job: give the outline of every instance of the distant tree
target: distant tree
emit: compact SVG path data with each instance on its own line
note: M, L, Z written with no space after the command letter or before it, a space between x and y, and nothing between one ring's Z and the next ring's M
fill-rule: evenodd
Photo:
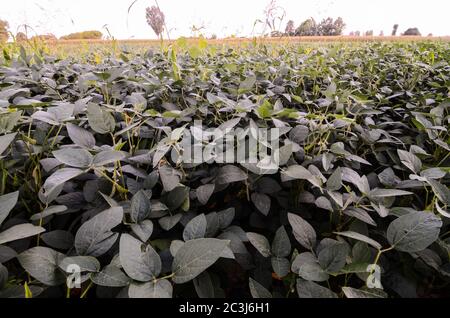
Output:
M421 36L421 34L419 30L417 29L419 28L409 28L401 35L408 36Z
M397 31L399 26L398 24L394 24L392 32L391 36L392 34L392 36L396 36Z
M431 37L434 35L431 33L430 33L426 36Z
M9 36L8 31L9 25L7 21L1 20L0 21L0 44L1 42L5 42L8 40Z
M334 22L334 34L332 35L342 35L344 29L346 25L341 17L338 17Z
M340 17L335 20L335 21L330 17L326 18L328 19L323 19L319 24L317 27L319 36L320 35L327 36L335 36L342 35L343 29L345 28L345 24L342 18Z
M361 32L359 31L355 31L355 36L360 36L361 34Z
M355 36L355 32L353 31L352 30L349 34L349 36Z
M217 39L217 35L216 34L212 34L210 38L211 39Z
M28 40L28 39L25 33L21 32L18 32L15 37L16 42L24 42Z
M72 40L91 39L101 39L103 36L102 32L93 30L94 31L86 31L74 33L72 33L68 35L63 36L59 39L66 40Z
M365 32L365 36L373 36L373 30L369 30Z
M46 34L33 36L30 40L35 41L57 41L57 37L55 35L50 33L51 34Z
M289 36L291 36L295 35L295 29L294 22L293 20L289 20L287 23L285 30L285 34Z
M384 36L384 32L382 29L379 34L379 36L383 37Z
M314 19L312 17L302 22L299 27L295 30L295 35L300 36L313 36L318 35L318 32L317 25Z
M153 30L158 37L162 39L162 33L164 29L165 19L164 13L157 7L155 6L150 7L152 8L146 8L146 16L147 22L149 25Z

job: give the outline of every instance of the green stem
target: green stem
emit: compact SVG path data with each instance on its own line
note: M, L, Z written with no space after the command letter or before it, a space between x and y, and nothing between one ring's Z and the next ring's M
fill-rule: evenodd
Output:
M89 284L87 287L83 292L80 297L81 298L85 298L86 295L93 285L93 283L91 280Z

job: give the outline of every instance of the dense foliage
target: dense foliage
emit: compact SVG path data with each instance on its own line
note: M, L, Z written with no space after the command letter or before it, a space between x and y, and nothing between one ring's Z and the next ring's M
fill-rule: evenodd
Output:
M314 49L303 47L204 48L187 52L171 50L134 56L127 54L97 62L83 63L74 59L62 60L25 52L1 57L0 82L0 297L427 297L446 296L450 277L449 248L450 189L449 123L450 51L449 43L426 43L333 45ZM170 153L177 153L184 128L191 129L194 120L202 120L204 129L212 127L278 127L281 131L281 166L264 175L257 164L210 164L188 165L172 161ZM72 277L72 264L81 269L81 286L66 287L66 277Z

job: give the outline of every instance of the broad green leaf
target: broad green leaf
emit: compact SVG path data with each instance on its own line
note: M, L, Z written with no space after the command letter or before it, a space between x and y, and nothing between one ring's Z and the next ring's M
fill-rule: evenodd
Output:
M400 251L412 253L422 251L438 239L439 233L442 226L442 221L432 213L417 212L404 215L391 222L387 230L387 238L390 244Z
M434 193L440 201L446 205L450 206L450 191L448 187L437 181L432 179L427 179L427 181L430 185L431 186Z
M146 245L140 241L127 234L122 234L120 239L119 254L121 264L128 276L135 280L143 282L147 282L158 277L161 271L161 260L158 254L150 245Z
M299 243L304 247L311 250L315 247L316 243L316 233L313 227L307 222L299 216L295 214L288 213L288 219L293 231L294 236Z
M173 190L178 186L180 181L182 177L182 175L180 172L173 168L168 165L164 165L164 166L159 167L159 174L165 191L169 192Z
M269 299L267 298L272 298L272 294L263 286L255 280L253 278L249 277L249 286L251 294L253 298L263 298Z
M259 211L264 215L267 216L270 210L271 202L270 198L268 195L255 192L251 194L251 199L254 204L258 210Z
M64 184L66 182L74 178L83 174L84 172L83 170L74 168L63 168L58 170L49 177L46 180L43 186L44 194L49 195L54 191L60 186Z
M59 285L65 281L65 277L59 269L58 265L64 257L63 254L46 247L34 247L18 255L18 259L21 265L30 275L44 284L50 286L55 286Z
M76 125L69 123L68 122L66 126L68 134L71 140L77 145L85 148L90 149L94 148L96 142L94 136L88 131Z
M143 284L131 283L128 292L130 298L172 298L173 289L171 284L168 280L164 279L162 280L158 280L154 282L148 282Z
M39 226L35 226L26 222L25 224L21 224L13 226L7 229L0 233L0 245L10 242L37 235L41 233L45 232L45 229Z
M298 254L292 263L291 268L292 272L296 273L302 278L309 281L316 281L318 282L325 281L330 277L322 268L317 259L313 254L309 252Z
M99 106L93 103L89 103L87 107L87 115L90 126L94 131L100 134L105 134L114 132L115 128L115 121L113 116L105 109L103 109Z
M184 229L183 233L183 237L184 241L188 241L190 240L202 238L205 236L207 228L207 222L206 218L204 214L200 214L188 222Z
M337 295L329 289L311 281L307 281L299 278L297 281L296 287L299 298L337 298Z
M216 262L230 242L226 240L222 240L211 238L202 238L200 239L190 240L180 247L175 256L172 265L172 271L174 274L173 281L178 284L182 284L192 280Z
M287 233L284 227L282 225L277 231L275 235L274 239L272 243L272 252L275 256L280 257L286 257L290 255L291 249L291 244Z
M53 152L54 157L59 161L64 164L73 167L80 168L84 168L89 167L92 163L93 157L87 150L83 149L69 148L58 150Z
M247 179L247 174L239 168L236 166L231 165L227 165L225 166L220 168L216 179L216 183L220 185L223 184L227 184L235 182L242 181Z
M356 232L350 231L346 231L344 232L335 232L335 234L355 239L361 241L362 241L370 245L379 250L382 248L381 244L380 244L374 240L366 236Z
M143 220L142 222L135 224L131 224L131 229L136 236L143 242L147 242L151 236L153 232L153 227L154 229L153 222L150 220Z
M215 296L214 290L214 286L211 278L209 274L205 271L194 279L193 282L195 289L199 298L214 298Z
M343 268L346 262L346 259L350 251L347 244L335 241L335 243L327 246L320 251L318 255L318 260L321 267L329 273L337 272Z
M2 224L16 204L18 200L19 195L19 191L15 191L17 192L13 192L0 196L0 225Z
M397 152L402 163L404 165L408 168L413 172L417 174L418 174L422 167L422 165L421 161L418 157L411 153L403 150L398 149Z
M201 186L196 189L196 195L198 200L202 205L206 205L208 201L213 193L215 188L215 185L213 184L207 184Z
M260 234L251 232L247 232L247 237L251 244L257 249L259 253L265 257L267 257L271 256L271 250L269 242L266 237Z
M140 190L132 197L131 202L131 211L130 213L132 221L136 223L139 223L146 219L149 215L151 211L151 203L150 199L145 192L146 191Z
M123 211L122 207L113 207L98 214L81 225L76 234L74 245L79 255L88 255L96 257L103 255L109 250L116 241L118 237L118 233L114 233L110 230L121 223L123 218Z
M1 136L0 137L0 157L5 150L6 150L16 137L17 133L11 133L13 134L9 134Z
M90 256L69 256L71 257L66 257L61 260L58 265L60 269L68 273L72 273L74 269L70 266L76 265L80 268L81 272L97 272L99 271L101 266L99 261L94 257Z
M290 271L290 263L288 259L283 257L271 257L271 262L273 270L278 277L282 278L288 275Z
M117 267L112 265L107 265L101 272L93 274L90 279L96 284L101 286L114 287L121 287L126 286L130 283L131 279L127 276Z
M350 287L342 287L342 290L347 298L386 298L387 296L385 292L381 290L377 289L357 289Z

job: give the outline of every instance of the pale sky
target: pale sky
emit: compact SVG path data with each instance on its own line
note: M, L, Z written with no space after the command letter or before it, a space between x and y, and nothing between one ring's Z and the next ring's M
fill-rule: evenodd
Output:
M59 37L66 34L86 30L99 30L106 33L102 26L107 25L110 32L117 39L135 38L140 39L157 38L145 20L145 8L154 4L154 0L138 0L128 15L127 11L133 0L19 0L9 1L3 0L0 12L0 18L9 21L11 32L16 33L20 25L26 24L32 27L38 34L52 33ZM334 18L341 16L347 24L344 34L357 30L361 31L372 30L376 36L382 31L389 36L395 23L399 24L399 33L410 27L418 27L422 35L450 35L450 0L435 0L431 1L415 0L278 0L277 4L285 9L286 15L282 23L281 31L289 19L294 20L297 27L303 20L311 16L318 21L329 16ZM207 36L214 34L220 37L233 35L240 36L251 36L255 21L264 17L264 9L271 0L159 0L159 4L166 17L166 23L172 39L181 36L193 36L191 26L204 26L203 34ZM258 35L262 30L262 25L257 25L253 34Z

